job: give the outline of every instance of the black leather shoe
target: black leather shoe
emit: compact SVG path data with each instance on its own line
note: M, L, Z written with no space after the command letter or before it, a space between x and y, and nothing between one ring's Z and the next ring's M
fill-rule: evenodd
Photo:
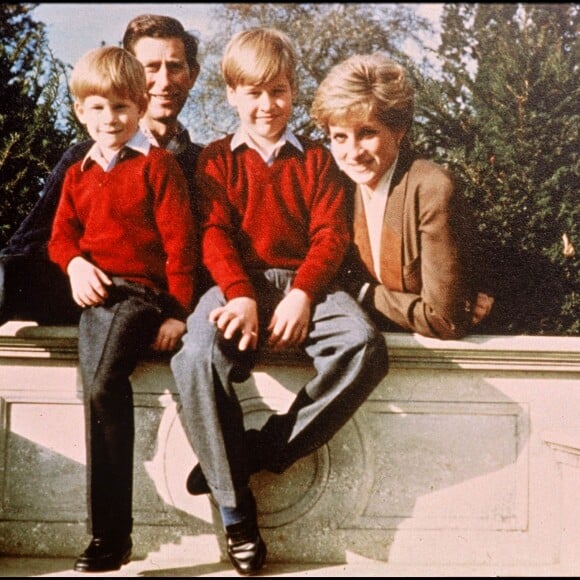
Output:
M266 546L255 523L242 522L226 527L227 551L229 558L238 574L245 576L254 575L264 566L267 550Z
M207 481L199 463L194 466L187 479L186 486L189 493L193 495L200 495L212 493L208 485Z
M264 462L262 457L263 453L260 446L260 431L253 429L249 429L246 433L247 442L250 453L250 472L253 474L258 472L265 468ZM193 495L202 495L212 493L199 463L194 466L187 479L186 484L186 488L189 493Z
M130 560L132 548L132 543L131 536L127 536L120 539L109 539L98 537L94 537L88 547L76 561L74 565L74 571L87 573L96 572L106 572L120 569L122 565L127 564Z

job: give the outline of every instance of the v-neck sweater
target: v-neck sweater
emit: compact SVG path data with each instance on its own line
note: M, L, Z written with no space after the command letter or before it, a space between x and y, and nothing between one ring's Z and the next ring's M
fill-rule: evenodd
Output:
M266 164L257 151L243 145L231 150L231 134L208 145L200 154L197 177L202 206L202 250L203 262L228 300L243 296L256 298L249 273L254 269L283 268L297 271L292 287L301 289L313 300L325 292L340 266L350 239L347 221L345 191L335 162L327 148L304 138L299 138L304 150L300 151L288 142L284 145L271 165Z
M194 269L196 265L196 226L192 215L187 183L182 170L172 154L153 146L148 155L132 152L106 173L97 163L91 161L83 171L82 160L71 166L66 174L48 248L50 258L65 272L70 261L77 256L82 256L111 276L118 276L171 294L187 312L191 309L194 290Z

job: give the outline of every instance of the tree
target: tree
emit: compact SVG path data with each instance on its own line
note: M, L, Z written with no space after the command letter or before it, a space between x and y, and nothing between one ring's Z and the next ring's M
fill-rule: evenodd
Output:
M35 4L0 4L0 76L3 80L0 86L0 162L0 247L3 247L17 226L28 213L37 199L45 177L72 139L66 129L57 127L57 112L60 101L60 76L64 71L63 64L52 58L47 47L44 25L33 21L30 14Z
M298 55L299 68L298 72L299 88L295 102L292 128L301 134L321 137L309 117L309 110L316 88L333 65L356 52L364 53L382 50L400 60L411 62L403 50L404 41L413 40L421 44L421 33L430 31L430 24L408 5L392 4L312 3L305 4L290 3L226 3L212 6L211 20L219 23L216 32L203 47L201 76L197 83L199 89L195 102L189 103L185 114L193 135L201 142L208 142L233 130L237 123L237 118L225 100L225 89L220 70L220 61L227 41L237 31L255 26L270 26L285 31L292 40Z
M490 332L517 334L575 334L580 330L580 287L578 255L571 247L580 244L580 206L578 202L579 166L579 73L577 57L578 4L450 4L445 6L442 19L443 31L438 52L442 63L441 78L425 80L418 109L422 122L417 131L417 145L428 155L448 164L457 177L476 215L485 273L491 290L496 296L496 312L488 327Z

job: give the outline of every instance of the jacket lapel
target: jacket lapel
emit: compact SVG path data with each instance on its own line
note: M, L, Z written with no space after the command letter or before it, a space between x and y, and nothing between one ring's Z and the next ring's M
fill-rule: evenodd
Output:
M359 251L360 256L368 271L372 273L374 277L379 279L374 269L369 234L360 187L357 186L354 195L354 215L353 219L354 231L354 241Z
M396 291L403 291L402 272L402 233L403 215L404 191L403 187L398 186L391 189L388 199L383 222L381 242L381 279L384 285L391 290Z

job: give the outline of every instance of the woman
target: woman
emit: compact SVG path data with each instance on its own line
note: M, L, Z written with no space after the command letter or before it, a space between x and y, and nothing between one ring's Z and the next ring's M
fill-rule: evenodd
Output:
M476 268L469 254L473 249L470 224L452 175L442 167L413 154L408 136L414 113L414 91L405 68L381 53L353 56L332 68L317 90L311 111L314 120L329 136L332 150L338 165L353 183L352 207L353 243L341 273L343 284L365 305L383 330L405 330L443 339L458 339L464 336L490 312L494 299L477 291L474 277Z

